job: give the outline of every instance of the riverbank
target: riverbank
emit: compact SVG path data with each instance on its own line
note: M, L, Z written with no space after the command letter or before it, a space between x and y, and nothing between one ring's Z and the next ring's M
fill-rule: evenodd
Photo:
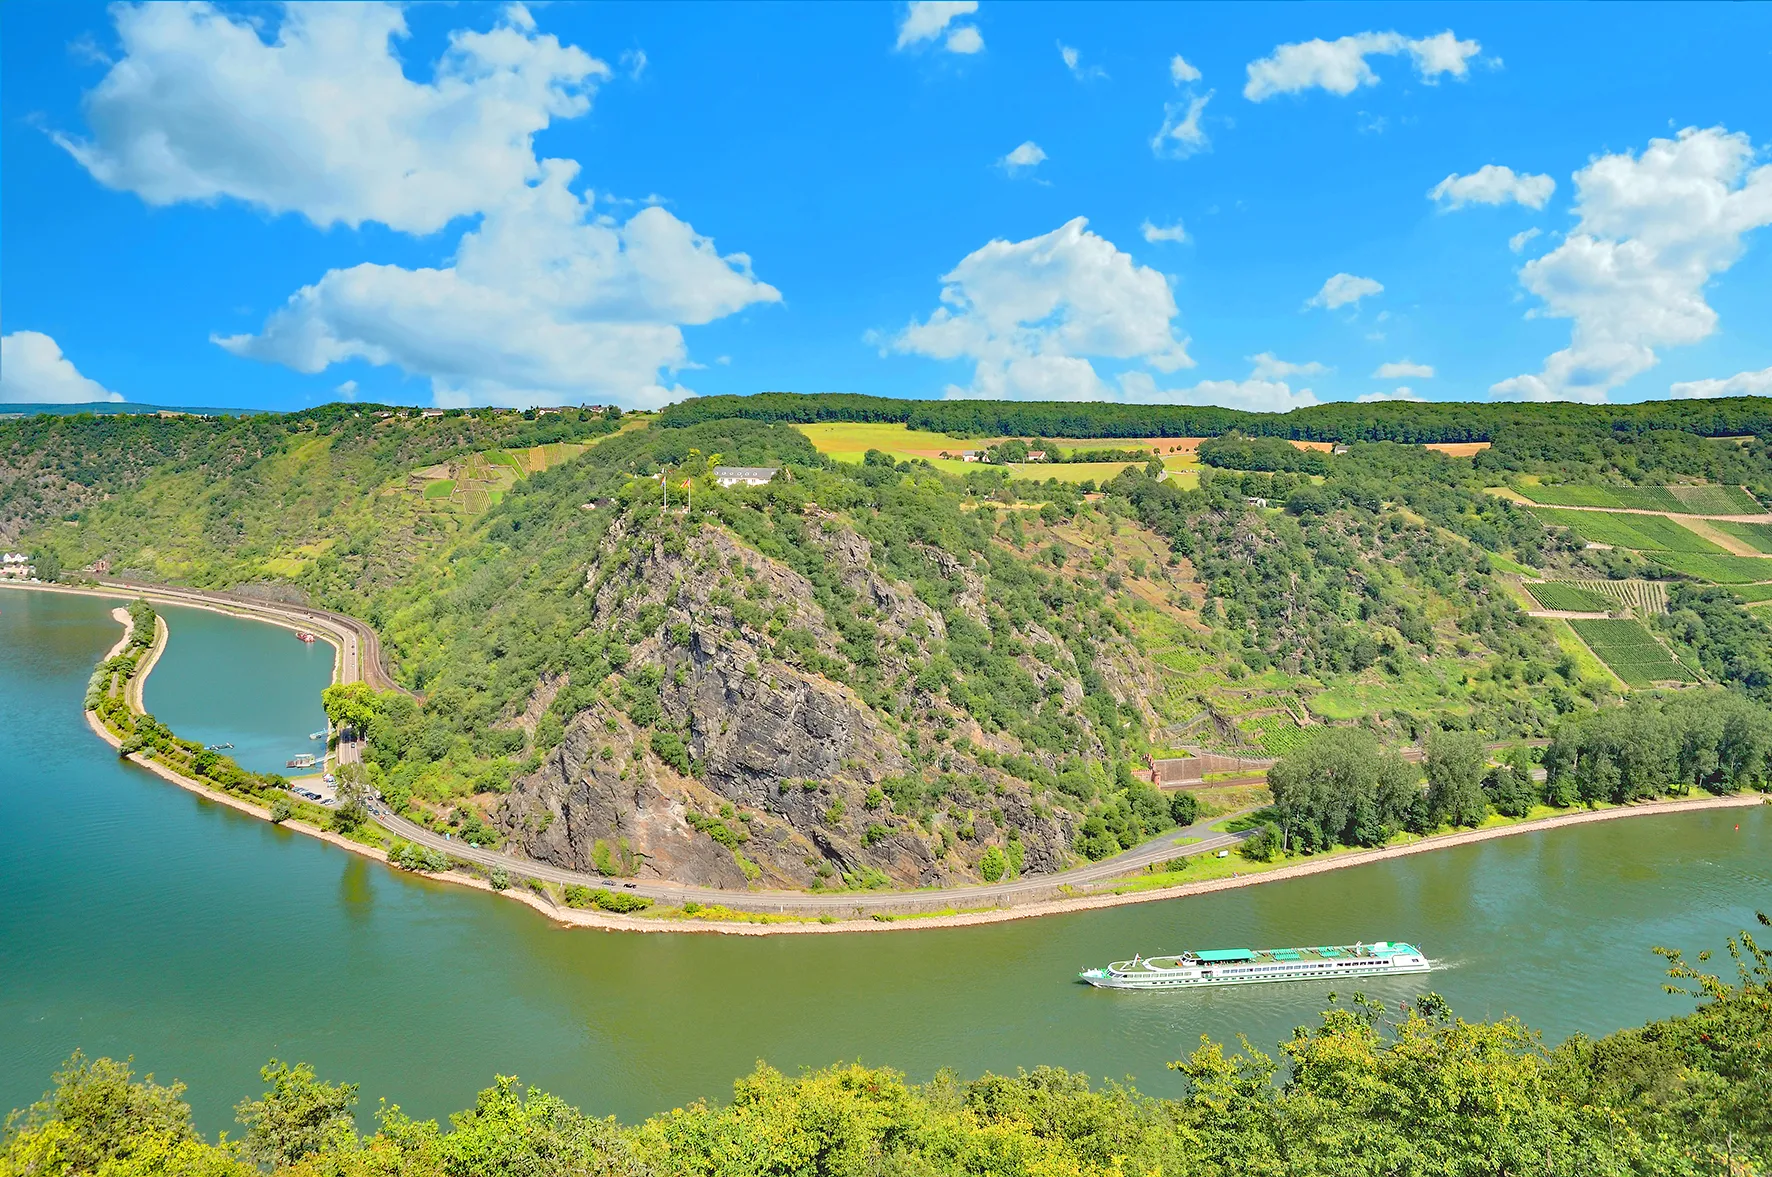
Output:
M449 844L413 826L411 836L450 856L465 868L441 872L411 872L439 881L501 894L523 903L561 926L617 931L717 933L731 935L769 935L967 927L1215 893L1518 834L1628 817L1762 804L1760 794L1716 797L1677 798L1601 809L1568 811L1501 825L1429 836L1376 849L1348 849L1276 865L1238 862L1232 875L1151 886L1136 877L1094 877L1069 885L1063 875L1023 882L1041 890L1024 900L998 898L982 887L975 897L962 893L944 897L944 907L933 911L863 910L855 901L932 905L933 897L915 893L819 896L815 906L804 906L813 896L721 893L710 901L701 891L659 881L643 884L647 891L682 891L678 906L646 915L624 915L566 906L557 899L565 885L609 886L611 882L489 852ZM128 758L168 782L261 820L272 819L267 807L189 778L158 761L136 754ZM394 842L373 846L293 817L280 823L286 828L386 864ZM140 714L140 684L167 643L165 619L157 619L155 644L130 685L130 707ZM512 876L512 886L496 891L473 870L503 869ZM397 841L408 824L393 818L375 826L375 834ZM86 713L89 726L115 749L122 743L93 712ZM1179 855L1211 853L1219 845L1176 847ZM101 596L117 595L90 589L51 589ZM684 901L691 892L698 896L694 906ZM750 910L733 910L725 904L742 904ZM789 901L800 910L786 914ZM756 909L778 906L776 914ZM980 907L961 910L970 901Z

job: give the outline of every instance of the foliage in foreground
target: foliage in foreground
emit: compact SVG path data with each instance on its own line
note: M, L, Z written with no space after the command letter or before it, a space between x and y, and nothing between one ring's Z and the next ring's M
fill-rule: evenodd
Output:
M1247 1175L1362 1174L1756 1174L1772 1167L1772 972L1766 951L1744 932L1727 943L1739 977L1728 983L1667 950L1674 990L1701 998L1695 1012L1595 1040L1578 1037L1552 1050L1518 1021L1466 1023L1433 994L1394 1015L1362 997L1330 1009L1315 1030L1300 1027L1274 1058L1243 1042L1235 1052L1209 1041L1172 1066L1185 1080L1176 1098L1157 1098L1050 1067L963 1082L947 1071L918 1087L891 1071L842 1065L792 1078L764 1065L737 1082L730 1105L697 1102L630 1127L585 1115L557 1098L501 1076L445 1128L383 1105L374 1135L358 1136L351 1115L358 1091L274 1060L261 1072L269 1090L237 1107L245 1136L209 1145L194 1130L181 1085L135 1079L126 1063L74 1055L40 1103L9 1118L0 1156L0 1177L181 1175L239 1177L266 1170L305 1177L499 1177L506 1174L1090 1174Z

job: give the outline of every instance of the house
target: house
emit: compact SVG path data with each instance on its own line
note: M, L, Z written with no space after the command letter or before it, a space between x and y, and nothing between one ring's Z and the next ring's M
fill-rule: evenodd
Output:
M431 408L426 409L422 409L420 413L421 418L443 417L445 411L443 409Z
M1332 453L1336 455L1346 455L1349 451L1348 445L1336 445L1332 447Z
M973 450L962 451L961 460L965 462L983 462L987 457L983 451Z
M1246 497L1245 501L1247 505L1266 509L1269 505L1269 500L1264 497Z
M96 575L108 575L111 570L111 565L108 558L101 558L86 567L83 571Z
M22 553L6 552L0 554L0 578L13 579L31 579L35 577L35 570L28 555Z
M1026 461L1031 462L1044 462L1048 460L1047 452L1043 450L1028 450L1026 457Z
M721 487L730 487L736 485L758 486L766 484L773 480L779 471L779 467L739 467L715 466L712 473L715 480Z

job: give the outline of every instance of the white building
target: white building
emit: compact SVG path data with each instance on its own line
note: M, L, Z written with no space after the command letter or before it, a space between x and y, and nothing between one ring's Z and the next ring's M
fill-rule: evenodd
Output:
M715 480L721 487L730 487L736 485L758 486L766 484L773 480L779 471L779 467L741 467L715 466L712 473Z

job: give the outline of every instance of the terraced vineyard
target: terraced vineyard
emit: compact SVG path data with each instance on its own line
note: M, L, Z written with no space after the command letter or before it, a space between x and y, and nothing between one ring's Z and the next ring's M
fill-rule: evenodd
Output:
M1598 507L1671 512L1683 514L1749 514L1762 512L1764 508L1739 487L1711 485L1687 485L1659 487L1555 485L1521 487L1520 492L1534 503L1550 506Z
M1550 581L1552 582L1526 582L1524 587L1543 609L1574 612L1611 612L1617 607L1617 602L1610 596L1571 583Z
M1546 525L1569 528L1585 541L1636 550L1696 553L1723 553L1724 549L1668 518L1649 515L1635 515L1598 511L1573 511L1539 507L1531 509Z
M1706 553L1668 551L1655 553L1655 559L1670 569L1718 584L1741 584L1772 581L1772 558L1725 555L1714 555Z
M1731 588L1735 595L1745 602L1751 603L1764 602L1772 602L1772 584L1742 584Z
M1712 520L1709 525L1720 531L1747 544L1757 551L1772 554L1772 524L1743 523L1719 520Z
M1269 756L1284 757L1307 741L1306 733L1289 714L1275 714L1239 721L1236 727L1251 746L1259 748Z
M1598 657L1630 687L1648 687L1660 682L1697 682L1697 676L1673 658L1669 651L1637 620L1572 620L1569 624Z
M1639 615L1661 614L1667 612L1667 587L1665 582L1634 579L1624 580L1580 579L1567 582L1588 592L1607 597L1630 607Z

